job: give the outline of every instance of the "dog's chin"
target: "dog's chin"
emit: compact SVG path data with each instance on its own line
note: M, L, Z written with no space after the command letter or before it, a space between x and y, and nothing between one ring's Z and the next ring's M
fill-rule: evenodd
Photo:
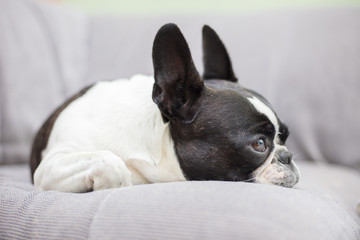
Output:
M294 187L298 182L300 177L300 174L298 169L294 162L293 162L289 164L283 164L277 161L275 163L271 163L266 166L264 166L263 170L260 172L255 172L253 178L255 183L270 184L277 185L290 188Z

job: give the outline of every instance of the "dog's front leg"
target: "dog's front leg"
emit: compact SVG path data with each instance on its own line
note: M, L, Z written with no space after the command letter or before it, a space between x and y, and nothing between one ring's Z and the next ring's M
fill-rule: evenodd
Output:
M34 177L34 183L37 188L44 191L47 190L56 190L66 192L88 192L88 191L119 187L132 185L131 173L121 158L108 151L98 151L96 152L85 152L57 153L47 154L35 172Z

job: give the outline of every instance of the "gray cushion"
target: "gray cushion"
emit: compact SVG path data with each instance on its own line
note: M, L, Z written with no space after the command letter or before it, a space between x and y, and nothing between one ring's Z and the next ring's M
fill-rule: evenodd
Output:
M181 182L145 185L81 194L74 194L55 192L36 192L30 184L15 182L0 176L0 239L26 238L47 239L51 238L92 239L262 239L265 235L267 239L328 239L360 239L360 228L356 222L338 203L306 191L259 184L224 182Z
M360 213L356 209L358 204L360 204L360 175L358 171L344 167L328 164L309 163L305 162L299 162L298 165L301 170L301 177L299 183L294 187L313 193L319 194L327 198L338 201L360 224Z
M15 0L2 0L0 10L0 149L0 163L27 162L30 151L30 145L36 131L54 108L84 85L84 80L88 70L88 50L89 46L87 22L87 18L84 14L41 1Z
M297 164L301 171L301 177L299 182L294 188L317 194L336 201L356 219L360 224L360 212L356 212L357 205L360 204L360 174L355 170L343 167L326 164L319 164L304 162L298 162ZM6 177L19 182L30 183L31 181L29 166L25 164L18 165L0 166L0 176Z

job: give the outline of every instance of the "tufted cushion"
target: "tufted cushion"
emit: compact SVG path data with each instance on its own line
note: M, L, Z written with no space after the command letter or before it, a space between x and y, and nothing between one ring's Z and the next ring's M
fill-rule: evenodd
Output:
M330 240L341 239L358 239L360 235L359 224L335 202L317 195L300 190L257 184L226 182L181 182L145 185L80 194L61 193L52 191L46 192L36 192L32 185L16 182L0 177L0 239L7 239L49 239L49 237L79 239L259 239L265 237L269 239L302 239L325 239Z

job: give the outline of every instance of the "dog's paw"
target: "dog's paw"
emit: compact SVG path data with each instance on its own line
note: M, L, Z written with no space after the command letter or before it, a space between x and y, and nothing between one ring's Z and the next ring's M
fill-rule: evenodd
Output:
M109 152L103 152L100 154L96 154L93 156L91 156L92 164L87 175L86 181L90 188L95 191L97 190L113 188L117 188L125 186L131 186L132 184L131 173L124 163L120 158Z

